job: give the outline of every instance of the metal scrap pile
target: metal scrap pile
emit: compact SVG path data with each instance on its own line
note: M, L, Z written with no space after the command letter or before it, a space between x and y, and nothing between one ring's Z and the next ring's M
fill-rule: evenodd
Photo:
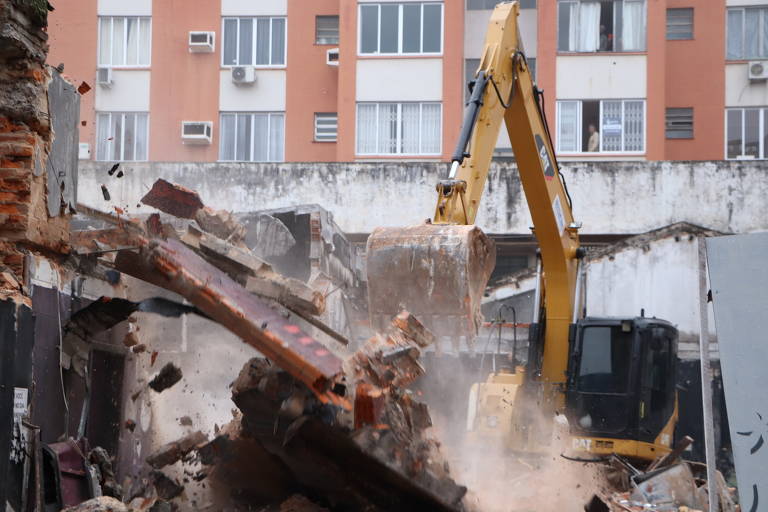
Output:
M107 323L107 328L134 311L150 311L170 317L193 312L221 324L263 355L248 362L232 386L232 398L241 412L210 441L199 433L160 448L145 461L151 466L143 493L133 493L132 510L154 510L182 494L184 485L162 473L162 467L180 461L197 468L190 478L208 481L215 495L224 495L227 510L253 510L254 505L279 507L264 510L320 510L324 508L357 510L461 510L466 489L453 481L437 444L424 433L431 424L429 413L407 388L424 371L418 361L421 350L433 342L433 336L407 311L397 316L386 331L375 335L357 352L346 358L340 354L347 339L315 318L325 309L324 295L303 282L278 274L244 244L245 229L231 214L206 208L196 193L160 179L141 201L183 221L166 222L156 213L143 220L125 218L119 208L115 216L80 206L79 211L111 224L112 228L77 232L73 260L78 269L96 276L122 272L180 295L193 306L155 299L136 302L104 297L94 307L112 302L122 311ZM170 367L171 385L181 378Z

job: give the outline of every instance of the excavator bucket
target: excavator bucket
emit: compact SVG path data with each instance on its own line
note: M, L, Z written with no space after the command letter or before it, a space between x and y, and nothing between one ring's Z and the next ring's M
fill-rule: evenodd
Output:
M405 308L414 315L437 336L452 337L456 343L463 335L469 344L473 341L481 320L480 308L482 296L495 264L495 244L478 227L471 225L454 225L426 224L402 228L376 228L367 241L367 268L370 323L375 331L383 331L395 315Z

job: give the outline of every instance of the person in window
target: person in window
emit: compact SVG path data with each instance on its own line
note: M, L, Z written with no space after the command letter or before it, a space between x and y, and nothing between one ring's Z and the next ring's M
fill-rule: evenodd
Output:
M596 129L595 124L591 123L588 126L589 137L588 142L588 146L587 150L590 152L597 152L599 149L599 133Z
M599 51L609 51L609 37L606 31L605 25L600 25L599 47Z

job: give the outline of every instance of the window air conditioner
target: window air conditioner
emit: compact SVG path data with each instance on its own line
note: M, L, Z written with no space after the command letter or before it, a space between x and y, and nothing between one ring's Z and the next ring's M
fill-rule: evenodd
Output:
M183 144L201 145L210 144L212 139L212 127L213 123L210 121L183 121L181 135Z
M207 53L214 52L215 48L215 32L209 31L190 31L188 43L190 53Z
M112 68L102 67L97 69L97 77L96 81L100 86L108 88L112 86L113 82L112 72Z
M748 65L748 75L750 81L766 81L768 78L768 61L750 61Z
M232 68L232 81L236 84L254 84L256 81L255 71L254 67L250 66L237 66Z
M339 66L339 48L327 49L326 61L327 65L332 66Z

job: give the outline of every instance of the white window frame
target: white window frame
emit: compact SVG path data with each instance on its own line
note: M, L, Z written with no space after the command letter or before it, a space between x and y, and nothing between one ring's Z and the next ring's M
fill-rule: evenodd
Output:
M338 138L338 113L332 112L316 112L314 115L314 142L337 142ZM318 129L319 127L318 120L330 120L332 115L336 123L336 130L333 138L324 138L324 135L319 133Z
M604 98L600 99L578 99L560 100L556 101L556 152L558 156L608 156L612 155L633 156L641 156L646 154L647 150L647 100L644 98ZM625 117L626 102L640 101L643 103L643 150L639 151L616 150L608 151L603 151L603 103L607 101L614 102L619 100L622 104L622 122L623 124ZM583 150L572 152L560 152L560 104L567 102L578 102L577 117L577 125L579 129L577 142L578 140L580 145L583 137L583 102L599 102L598 126L599 138L599 150L591 152ZM624 135L624 127L622 123L622 146L624 147L626 143Z
M765 122L765 116L768 115L768 107L726 107L724 118L724 159L732 161L741 160L764 160L768 159L768 155L766 155L765 139L765 131L768 127ZM755 158L745 155L746 110L759 110L758 137L758 156ZM734 158L728 158L728 111L741 111L741 154Z
M725 49L726 61L759 60L768 59L768 37L762 37L766 32L764 25L768 24L768 5L754 5L727 7L725 19L726 26ZM755 9L761 11L758 32L758 42L763 48L764 56L748 56L746 53L746 11ZM738 11L741 15L741 55L735 58L729 58L728 54L729 26L728 20L729 12Z
M444 52L445 36L445 7L444 2L412 2L398 3L360 2L358 8L357 53L358 57L397 56L401 55L412 56L442 56ZM441 29L440 48L440 52L403 52L403 6L406 4L417 5L421 6L420 46L423 47L424 29L424 5L439 5L441 8L441 14L440 25ZM381 5L398 5L398 51L393 53L384 53L379 51L381 40ZM378 36L377 45L377 51L368 53L362 52L362 24L361 19L363 6L371 6L374 5L378 7L377 23Z
M220 62L222 68L230 69L234 67L249 66L260 69L285 69L287 65L288 31L288 24L286 16L224 16L221 22L221 49ZM285 37L284 41L283 64L256 64L257 46L257 19L270 19L269 55L271 63L272 57L272 20L281 18L284 22L284 33ZM252 63L239 63L240 45L239 31L240 29L240 19L253 19L252 42ZM238 63L232 64L228 64L224 63L226 39L225 30L225 24L227 20L237 20L237 26L236 46L235 59Z
M151 67L152 55L152 16L98 16L97 31L97 67L102 68L146 69ZM138 32L137 39L137 61L140 57L141 31L141 20L145 19L149 21L149 37L147 41L148 47L148 63L144 64L115 64L112 62L114 39L114 19L122 19L126 28L128 18L133 18L137 19L137 28ZM102 33L101 26L105 20L110 20L110 48L108 64L101 64ZM127 62L127 54L128 46L126 38L128 33L124 28L123 57L123 62Z
M379 123L380 104L397 104L397 117L398 121L397 125L396 144L399 149L402 145L402 108L403 104L419 104L419 149L422 144L421 136L423 117L423 105L439 105L440 116L439 139L439 147L436 153L404 153L400 152L394 153L386 153L379 151L380 142L377 130L376 144L377 148L375 152L369 153L362 153L358 151L358 143L357 132L355 136L355 155L363 157L436 157L442 155L443 113L443 106L441 102L430 101L416 102L405 102L383 101L379 102L358 102L356 105L356 114L355 119L356 133L359 116L359 109L360 105L376 105L376 126L378 131Z
M219 117L219 135L220 139L219 146L219 162L238 162L261 163L285 162L285 111L221 111ZM267 139L266 144L268 155L268 160L234 160L223 159L221 153L221 147L223 143L223 134L221 131L224 124L222 120L222 115L246 115L250 116L251 131L250 150L251 155L253 156L253 145L255 134L255 123L256 115L267 115L267 129L266 127ZM282 147L283 156L282 160L271 159L271 144L272 120L274 116L282 116L283 120L283 142ZM234 154L236 158L238 152L237 141L237 127L239 124L236 116L235 121L234 148Z
M96 111L96 118L97 123L96 130L96 136L99 137L99 118L104 115L108 115L108 125L111 129L113 116L118 115L123 116L121 124L120 144L122 156L118 159L106 158L108 159L99 159L99 154L98 150L100 141L97 140L94 154L94 160L98 161L113 162L119 161L132 162L144 162L149 161L149 156L150 150L149 143L151 138L150 131L149 112L143 111ZM125 115L130 115L132 114L138 115L142 114L146 115L146 159L135 159L137 137L136 136L133 151L134 155L134 159L125 159ZM110 157L113 152L114 139L117 135L111 134L112 140L107 140L108 149L107 153ZM138 118L137 116L134 126L134 134L137 134Z

